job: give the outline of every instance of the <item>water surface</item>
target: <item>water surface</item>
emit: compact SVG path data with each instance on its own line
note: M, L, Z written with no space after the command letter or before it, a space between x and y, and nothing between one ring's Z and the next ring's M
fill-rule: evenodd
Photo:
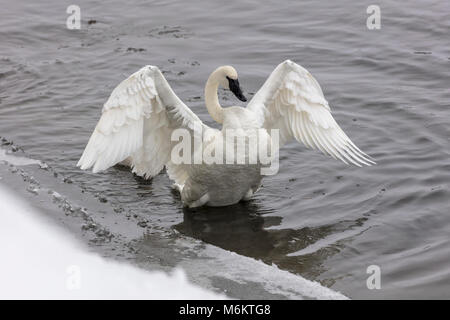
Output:
M171 238L178 233L264 262L315 281L354 298L450 298L450 147L450 80L450 4L446 1L410 1L407 5L393 1L379 1L382 17L380 30L369 31L366 27L366 8L371 2L342 1L338 4L310 1L226 1L126 1L78 1L82 16L82 30L69 30L65 27L66 9L72 1L47 1L43 3L0 0L0 135L31 158L47 163L60 179L98 198L100 204L109 206L135 224L135 228L166 230ZM280 174L263 179L264 186L252 201L225 208L203 208L193 211L183 210L179 197L170 190L170 182L164 173L146 182L118 166L100 174L79 171L75 166L98 119L101 108L112 90L122 79L147 64L158 65L175 91L206 124L217 127L207 113L203 101L203 86L210 72L220 65L229 64L235 66L246 95L252 96L277 64L289 58L308 69L320 83L339 124L358 146L377 160L378 166L362 168L350 167L293 142L281 150ZM366 286L366 268L373 263L381 267L382 290L368 290ZM228 92L221 92L221 104L226 105L243 105ZM146 237L140 245L152 247L154 239Z

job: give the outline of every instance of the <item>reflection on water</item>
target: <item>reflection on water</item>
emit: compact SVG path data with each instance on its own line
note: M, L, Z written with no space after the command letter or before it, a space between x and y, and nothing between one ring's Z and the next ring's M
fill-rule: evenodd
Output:
M341 221L328 225L316 227L306 227L299 229L272 229L272 227L281 225L282 217L276 215L275 210L264 210L257 201L242 201L234 206L210 208L183 209L183 222L173 227L181 233L234 252L261 260L269 264L273 263L284 269L311 277L317 276L321 272L320 261L339 251L339 242L362 232L366 229L364 225L368 218L363 217L353 221Z
M183 209L183 222L173 227L182 233L229 250L252 257L259 258L266 257L269 253L273 251L275 245L270 238L270 233L264 228L273 225L278 225L282 218L273 216L267 217L263 216L271 211L263 212L256 201L242 201L234 205L226 207Z

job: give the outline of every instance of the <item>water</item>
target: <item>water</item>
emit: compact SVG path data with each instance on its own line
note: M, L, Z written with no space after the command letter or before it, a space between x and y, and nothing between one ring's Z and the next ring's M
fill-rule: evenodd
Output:
M445 1L410 2L406 5L392 1L380 1L382 28L371 32L366 27L366 8L371 2L342 1L337 5L307 1L226 2L202 1L111 1L106 4L96 1L78 1L82 17L82 29L77 31L65 29L66 9L72 1L49 1L37 5L27 1L0 1L0 134L31 158L47 163L58 176L89 195L97 197L99 206L115 208L119 221L131 221L135 228L166 230L157 237L141 239L140 247L153 247L155 241L187 236L264 262L315 281L354 298L450 298L450 173L450 110L450 39L450 5ZM210 72L220 65L231 64L238 70L241 84L247 97L255 93L275 66L285 59L291 59L308 69L319 82L339 124L358 146L377 160L378 166L366 168L349 167L295 143L288 144L281 152L279 175L263 179L263 187L251 202L224 208L204 208L191 212L184 210L178 196L170 190L170 182L164 172L150 181L141 180L122 168L113 168L99 175L80 171L75 166L99 117L101 107L114 87L124 78L146 64L158 65L177 94L208 125L215 126L204 107L203 86ZM373 264L380 266L382 274L382 290L368 290L366 268ZM222 105L242 104L228 92L220 92ZM138 260L145 260L145 256L136 255Z

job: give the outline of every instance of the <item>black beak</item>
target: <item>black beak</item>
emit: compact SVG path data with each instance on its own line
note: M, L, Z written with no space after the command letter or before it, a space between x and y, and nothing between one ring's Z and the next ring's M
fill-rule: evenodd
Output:
M247 101L246 97L244 96L240 87L239 82L237 79L235 80L228 77L227 78L229 82L229 87L230 89L237 98L242 101L245 102Z

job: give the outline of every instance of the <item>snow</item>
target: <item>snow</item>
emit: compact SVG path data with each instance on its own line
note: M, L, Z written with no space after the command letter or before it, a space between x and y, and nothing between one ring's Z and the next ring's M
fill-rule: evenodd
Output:
M178 269L170 275L162 272L149 272L130 265L108 260L89 252L61 229L47 221L39 219L37 212L0 186L0 251L2 255L0 266L0 299L221 299L225 297L193 285L188 282L183 271Z

